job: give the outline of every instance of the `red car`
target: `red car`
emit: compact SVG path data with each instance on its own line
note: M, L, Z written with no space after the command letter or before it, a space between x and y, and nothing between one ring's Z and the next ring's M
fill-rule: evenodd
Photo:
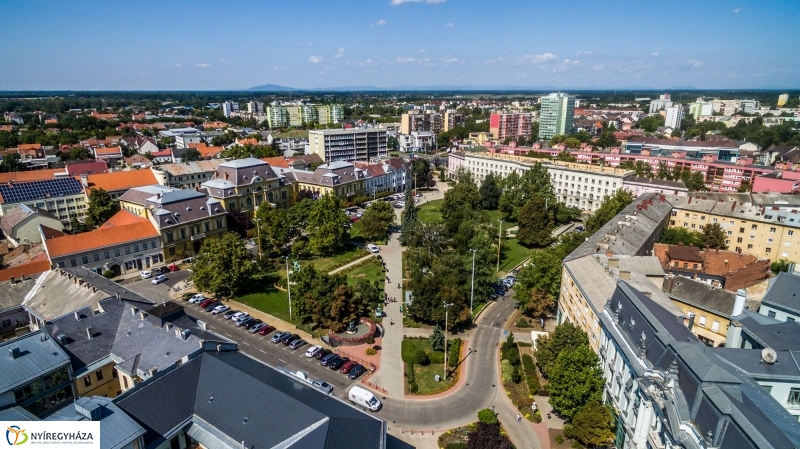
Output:
M214 299L207 299L198 304L200 308L205 308L213 302L214 302Z
M353 361L348 361L339 369L340 373L344 373L347 374L352 368L358 364L357 362Z
M168 266L168 267L170 271L174 272L179 270L178 266L174 263Z
M266 326L261 328L258 332L259 335L263 336L276 330L276 328L270 325L268 325Z

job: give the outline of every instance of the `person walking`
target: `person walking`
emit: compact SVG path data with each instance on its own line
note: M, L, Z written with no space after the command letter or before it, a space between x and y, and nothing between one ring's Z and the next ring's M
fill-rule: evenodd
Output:
M521 420L521 416L518 412L517 417L517 422L520 422Z

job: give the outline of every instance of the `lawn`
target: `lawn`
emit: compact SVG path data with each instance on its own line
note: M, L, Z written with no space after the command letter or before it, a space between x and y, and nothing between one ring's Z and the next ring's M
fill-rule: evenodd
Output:
M416 363L416 353L421 350L427 353L431 352L432 350L429 339L421 340L403 339L401 345L401 357L404 362L409 363Z
M293 138L308 139L308 134L309 136L308 130L289 129L283 132L278 132L272 135L275 138Z
M417 214L417 218L421 221L429 223L440 222L442 221L442 217L440 212L440 208L444 200L434 200L424 204L419 207Z
M456 378L452 375L446 379L443 378L444 374L444 363L432 363L427 366L422 366L418 364L414 365L415 380L418 386L418 391L416 394L421 395L430 394L443 391L452 387L455 383ZM437 373L440 377L440 381L436 383L435 376Z
M532 250L522 246L515 237L514 239L504 239L502 242L503 248L499 274L505 274L530 256Z
M346 250L339 254L333 256L317 258L305 261L300 261L301 265L308 263L313 264L317 270L328 272L369 254L365 249L353 246L349 246Z
M367 279L371 283L377 280L380 284L380 289L382 292L385 279L385 272L381 263L377 258L372 258L350 269L345 272L349 285L353 286L358 283L360 279Z
M254 293L246 295L233 299L244 304L274 316L285 321L289 322L289 314L288 293L279 290L275 290L267 293Z

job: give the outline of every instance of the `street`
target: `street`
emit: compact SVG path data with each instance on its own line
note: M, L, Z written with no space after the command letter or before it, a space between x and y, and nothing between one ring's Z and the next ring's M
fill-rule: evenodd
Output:
M151 285L152 278L148 279L141 279L129 284L124 284L125 287L139 294L156 302L160 302L167 301L171 299L172 288L177 284L190 278L192 273L191 270L185 269L167 273L167 280L157 285Z

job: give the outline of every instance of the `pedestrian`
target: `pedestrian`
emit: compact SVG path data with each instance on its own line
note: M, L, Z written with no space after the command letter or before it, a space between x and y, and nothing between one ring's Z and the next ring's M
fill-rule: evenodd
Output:
M521 421L521 417L520 414L517 414L517 422L520 422Z
M551 419L551 413L549 412L548 411L547 416L548 420Z

